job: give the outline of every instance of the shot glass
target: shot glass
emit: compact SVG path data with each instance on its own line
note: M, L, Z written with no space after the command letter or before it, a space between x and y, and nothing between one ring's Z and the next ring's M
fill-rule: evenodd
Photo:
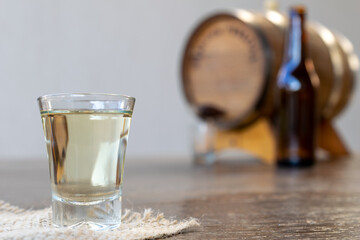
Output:
M53 225L61 227L86 224L94 229L110 229L117 228L121 222L121 209L122 189L125 155L135 98L124 95L81 93L79 94L56 94L42 96L38 98L48 156L52 195L52 207Z

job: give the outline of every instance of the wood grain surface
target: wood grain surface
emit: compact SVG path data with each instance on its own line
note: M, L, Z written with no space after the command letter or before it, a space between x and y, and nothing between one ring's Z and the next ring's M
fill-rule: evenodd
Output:
M124 208L131 208L137 210L150 207L163 212L168 216L179 218L195 217L199 219L202 225L199 229L172 237L171 239L360 239L360 162L359 156L351 159L344 159L337 161L327 161L319 162L314 168L297 170L279 169L261 164L254 160L246 160L231 162L220 162L211 167L193 166L189 160L183 159L164 159L160 160L130 159L126 162L123 202ZM0 162L0 199L22 207L38 209L50 205L50 191L47 161L6 161Z

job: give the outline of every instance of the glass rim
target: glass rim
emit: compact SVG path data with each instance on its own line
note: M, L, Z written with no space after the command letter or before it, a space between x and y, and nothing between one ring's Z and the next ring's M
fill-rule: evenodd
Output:
M48 94L37 97L37 101L48 101L70 98L71 99L67 99L72 101L76 100L76 97L84 97L82 98L91 97L102 97L105 99L87 99L90 101L117 101L126 100L131 102L135 102L136 98L126 95L122 94L104 93L58 93L54 94Z

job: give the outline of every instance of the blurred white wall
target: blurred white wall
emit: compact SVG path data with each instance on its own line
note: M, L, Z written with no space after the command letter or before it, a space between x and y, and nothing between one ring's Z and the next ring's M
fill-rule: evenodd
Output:
M135 96L137 100L128 150L128 157L141 156L189 156L191 129L195 117L187 106L182 95L179 74L179 65L184 42L194 25L207 14L220 9L231 8L262 9L263 1L243 0L229 0L225 1L213 0L103 0L0 0L0 159L46 158L45 147L36 98L42 94L65 92L102 92L121 93ZM304 2L309 7L309 17L345 34L353 42L358 54L360 47L360 1L355 0L289 1L282 0L279 7L285 11L291 3ZM338 127L353 150L360 153L360 138L358 124L360 120L360 103L359 88L357 88L351 105L336 121Z

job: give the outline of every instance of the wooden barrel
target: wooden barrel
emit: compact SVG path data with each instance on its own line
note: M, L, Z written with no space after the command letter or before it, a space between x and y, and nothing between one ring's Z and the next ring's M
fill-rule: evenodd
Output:
M354 49L350 41L345 37L338 33L334 34L336 41L337 45L340 55L339 64L341 64L341 71L338 77L337 85L333 89L332 93L328 101L328 108L323 110L323 117L329 119L333 118L338 115L344 110L351 98L353 91L355 87L356 74L359 68L359 62L358 58L354 52Z
M243 10L218 13L204 19L193 31L185 47L182 65L182 76L183 86L186 98L198 116L204 119L211 119L219 126L223 128L240 128L252 123L261 116L270 115L273 110L274 88L278 71L282 62L284 43L287 25L287 17L275 11L268 11L264 14ZM357 59L352 50L344 49L349 42L342 37L338 37L326 28L318 24L310 24L307 28L309 39L309 52L320 80L320 85L318 97L319 109L323 118L333 118L343 109L348 102L355 76L355 65L349 62Z

